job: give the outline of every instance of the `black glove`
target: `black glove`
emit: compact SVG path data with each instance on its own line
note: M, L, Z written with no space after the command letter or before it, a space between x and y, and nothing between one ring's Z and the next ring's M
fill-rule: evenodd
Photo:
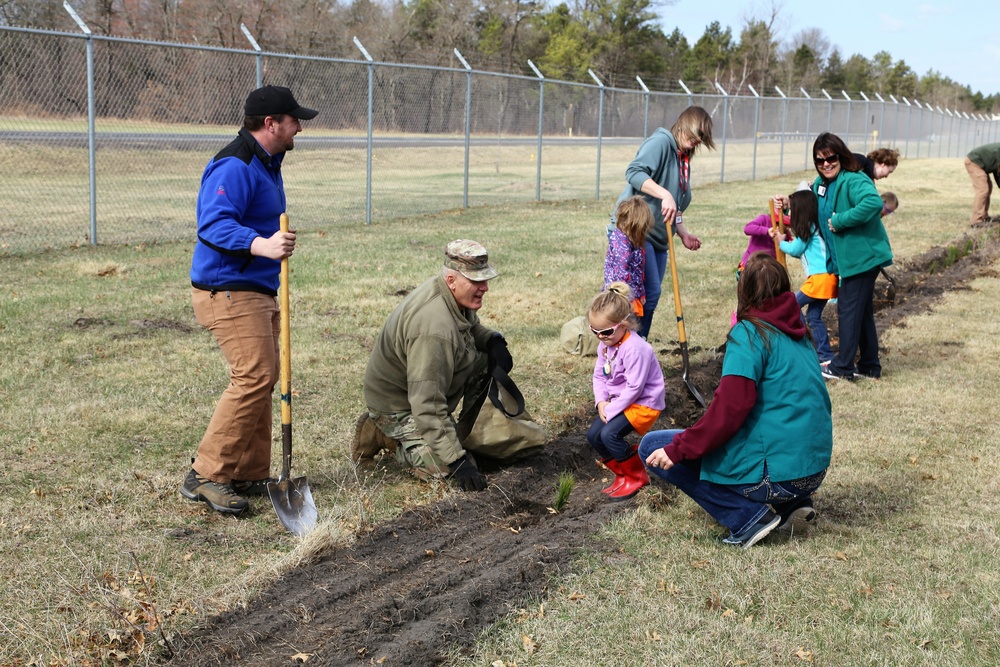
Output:
M487 483L486 477L478 470L474 461L467 452L463 457L449 465L450 473L450 477L455 480L463 491L482 491L486 489Z
M513 360L507 346L507 344L502 334L496 332L488 340L486 346L490 367L498 367L508 373L512 370L513 364Z

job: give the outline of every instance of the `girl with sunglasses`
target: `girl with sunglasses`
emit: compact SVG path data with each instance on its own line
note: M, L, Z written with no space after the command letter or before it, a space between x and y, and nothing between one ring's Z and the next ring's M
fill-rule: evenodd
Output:
M654 350L649 343L634 332L638 325L633 315L631 290L625 282L614 282L592 300L588 308L588 318L592 332L599 340L597 359L593 376L593 390L598 414L587 433L588 442L601 457L605 466L615 474L615 479L604 491L612 501L624 501L633 497L650 482L642 461L636 453L637 449L624 439L633 431L643 435L650 429L665 406L663 374Z
M817 197L820 229L828 246L832 249L833 263L840 278L838 301L839 351L833 360L822 370L824 378L852 380L856 377L880 378L882 371L878 351L878 339L874 316L874 291L876 279L881 269L892 264L893 257L888 237L882 221L883 202L871 180L861 172L853 155L840 137L825 131L814 141L813 154L818 176L812 185Z

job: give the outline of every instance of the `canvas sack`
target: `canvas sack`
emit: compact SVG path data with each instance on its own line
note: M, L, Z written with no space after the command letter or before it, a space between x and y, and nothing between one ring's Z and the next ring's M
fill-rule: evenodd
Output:
M560 337L561 344L564 350L570 354L586 356L596 356L599 342L590 330L590 326L586 316L580 316L570 320L562 326Z
M543 427L532 420L530 415L525 409L523 395L505 371L498 367L494 367L489 382L480 396L469 409L464 409L456 425L456 432L464 448L476 455L481 455L496 459L507 459L518 458L534 453L548 438Z

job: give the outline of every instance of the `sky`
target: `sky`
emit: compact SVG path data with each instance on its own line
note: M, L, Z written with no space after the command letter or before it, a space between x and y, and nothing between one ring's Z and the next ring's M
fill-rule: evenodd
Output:
M843 61L856 53L870 60L878 51L886 50L895 62L902 60L921 78L932 69L960 84L987 95L1000 92L1000 7L995 0L934 0L930 2L907 0L841 0L822 2L808 2L804 0L773 0L779 11L775 26L781 43L806 29L820 28L833 48L838 47ZM694 45L711 22L718 21L723 29L730 27L736 41L747 17L766 20L770 17L772 2L768 0L666 0L658 8L664 33L670 34L675 27Z

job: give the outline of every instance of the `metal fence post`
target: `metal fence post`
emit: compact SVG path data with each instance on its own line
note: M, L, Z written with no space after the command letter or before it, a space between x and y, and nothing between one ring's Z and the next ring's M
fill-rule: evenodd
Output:
M716 80L715 86L723 96L723 115L722 138L720 174L720 183L724 183L725 167L725 160L727 131L728 111L728 94L720 85Z
M539 80L539 103L538 126L537 154L536 169L536 201L541 201L541 171L543 140L543 126L544 94L545 78L530 59L527 62Z
M867 143L869 132L869 124L870 120L869 109L869 99L862 90L858 92L865 101L864 121L864 137L865 153L869 152L867 149Z
M882 138L882 143L885 143L883 136L884 121L885 111L885 100L877 93L874 94L878 99L881 104L881 108L879 126L879 137Z
M605 90L604 85L592 70L588 69L589 74L599 87L599 108L598 127L597 164L596 169L597 173L596 182L596 190L595 199L600 200L601 157L602 151L603 119L604 94Z
M639 76L635 77L644 92L645 108L644 107L643 138L648 137L648 123L649 103L650 91Z
M821 89L821 91L828 100L828 121L826 125L828 132L831 128L832 124L832 118L833 102L832 98L825 89Z
M465 117L465 154L464 177L463 204L463 208L469 208L469 182L470 160L471 113L471 99L472 77L472 69L457 48L453 48L454 53L465 68L467 72L467 81Z
M895 105L896 110L894 127L895 125L894 138L894 145L898 147L899 121L899 114L900 108L898 100L894 96L890 94L889 96L892 101Z
M372 175L373 153L373 88L374 68L373 59L356 36L352 40L367 61L368 88L367 93L367 132L366 155L366 225L370 225L372 217Z
M751 180L755 181L756 177L757 155L759 138L760 134L759 130L760 100L760 96L752 85L748 84L748 87L755 97L754 134L754 139Z
M261 88L263 85L262 73L263 63L263 57L261 48L244 23L240 23L240 27L242 32L256 53L256 88Z
M848 102L847 108L846 123L845 135L844 139L848 144L850 141L850 125L852 101L848 94L842 90L842 94Z
M918 100L914 99L914 104L920 109L920 113L918 118L917 141L917 146L916 150L918 159L920 156L920 141L922 133L922 124L924 112L923 106L919 102ZM928 156L929 158L929 151Z
M682 80L678 80L678 82L681 87L686 93L688 96L688 106L693 106L693 94L684 83Z
M947 156L951 157L952 136L954 132L954 121L955 117L946 106L944 110L949 117L948 141ZM942 116L942 128L943 126L944 119Z
M783 111L782 115L779 162L779 175L784 175L783 164L785 141L787 110L787 99L784 93L776 85L774 89L778 92L782 99L783 105L782 103Z
M941 107L935 107L941 115L941 128L938 132L938 157L941 157L941 150L944 146L943 147L944 142L941 139L941 135L944 134L944 113L941 109ZM931 129L934 130L934 118L935 117L931 116Z
M64 0L63 6L86 37L86 63L88 106L88 147L89 169L89 191L90 239L91 245L97 246L96 199L96 143L95 120L96 115L94 85L94 50L92 32L73 9L67 0Z
M800 87L800 90L807 100L806 128L804 133L805 139L804 169L809 169L809 164L810 146L809 142L810 130L810 122L812 101L811 97L803 87Z

